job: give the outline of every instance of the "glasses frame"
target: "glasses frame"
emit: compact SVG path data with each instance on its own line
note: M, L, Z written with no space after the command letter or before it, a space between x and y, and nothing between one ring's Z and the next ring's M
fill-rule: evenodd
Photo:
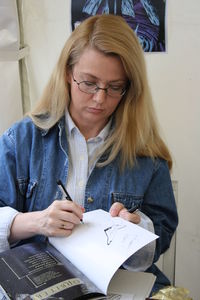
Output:
M105 88L102 88L97 85L98 84L93 83L93 85L97 87L95 88L94 92L87 92L80 89L80 84L85 82L89 82L91 81L86 81L88 80L78 82L74 77L73 73L72 75L73 81L77 84L80 91L87 94L96 94L99 90L103 90L107 93L105 94L113 98L117 97L117 94L116 96L114 95L110 95L108 92L109 86ZM127 87L125 87L121 94L118 96L121 97L126 93L127 89Z

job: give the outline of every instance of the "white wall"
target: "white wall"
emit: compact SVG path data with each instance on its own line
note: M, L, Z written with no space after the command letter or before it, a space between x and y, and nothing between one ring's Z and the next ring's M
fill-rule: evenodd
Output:
M175 165L172 177L178 181L178 206L180 222L177 233L176 277L175 277L176 285L187 287L195 300L199 299L200 293L200 287L199 283L200 273L200 220L199 216L200 208L200 186L199 182L200 166L200 101L200 92L199 88L200 82L200 61L199 57L200 49L200 2L197 0L188 1L184 0L177 0L173 1L169 1L168 10L168 53L164 55L148 55L147 58L148 71L156 107L165 137L171 150L175 160Z
M178 206L180 222L177 233L176 279L176 285L188 288L194 300L198 300L200 293L199 279L200 275L200 223L199 219L200 205L200 185L198 181L200 170L200 123L199 119L200 113L200 61L199 57L200 49L200 0L168 0L168 51L164 54L146 54L148 73L156 108L163 133L173 155L175 162L172 178L178 181ZM70 1L60 0L56 1L52 0L22 0L24 13L25 41L30 47L31 52L27 62L29 70L29 78L32 104L38 99L53 67L63 44L70 32Z

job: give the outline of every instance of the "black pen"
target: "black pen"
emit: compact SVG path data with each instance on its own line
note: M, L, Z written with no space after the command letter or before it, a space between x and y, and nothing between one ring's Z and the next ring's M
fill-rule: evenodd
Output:
M66 189L61 180L57 180L57 184L61 189L63 193L64 191L65 197L66 199L70 201L73 201ZM83 221L84 220L80 219L81 223L83 223Z
M132 207L133 208L128 209L128 212L131 213L135 212L139 207L141 205L137 204Z
M62 191L65 195L65 198L70 201L73 201L70 196L63 184L61 180L57 180L57 183L59 187L60 187Z

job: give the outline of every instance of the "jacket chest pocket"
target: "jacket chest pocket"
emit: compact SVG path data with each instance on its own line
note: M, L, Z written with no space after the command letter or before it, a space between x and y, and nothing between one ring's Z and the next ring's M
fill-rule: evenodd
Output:
M21 207L17 209L19 209L21 211L29 211L33 209L33 202L34 194L36 193L37 187L38 184L36 180L31 180L28 178L18 178L18 185L20 196L24 199L23 204L23 206L21 202Z
M143 196L141 195L137 195L119 192L113 192L112 195L112 202L119 202L123 204L125 208L130 209L136 205L139 205L139 209L141 207L143 200Z

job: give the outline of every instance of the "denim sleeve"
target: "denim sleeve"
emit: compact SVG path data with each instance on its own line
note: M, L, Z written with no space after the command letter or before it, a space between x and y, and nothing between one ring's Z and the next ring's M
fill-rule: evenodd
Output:
M156 246L154 258L154 262L158 260L160 255L168 249L170 245L171 239L175 231L178 224L178 216L170 175L167 163L163 160L158 160L155 164L154 173L151 181L145 194L143 203L142 208L143 213L151 219L153 223L155 232L159 237L156 241Z
M13 208L17 209L16 205L17 193L16 189L17 185L16 178L16 162L15 147L14 136L11 129L8 129L0 138L0 207L9 206L13 207Z

